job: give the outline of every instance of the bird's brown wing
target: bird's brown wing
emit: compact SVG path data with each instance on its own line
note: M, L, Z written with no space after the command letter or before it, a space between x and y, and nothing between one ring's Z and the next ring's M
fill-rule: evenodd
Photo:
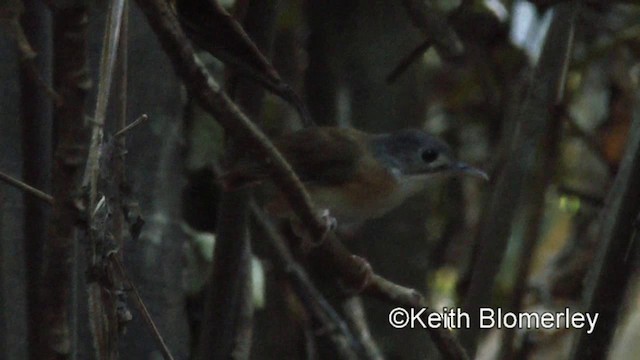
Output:
M338 185L348 182L353 176L357 170L358 162L361 158L368 140L368 134L352 129L329 127L316 127L301 130L280 137L274 143L293 168L296 173L303 182L309 185ZM226 188L231 189L258 183L269 178L273 175L265 164L254 161L241 161L233 166L221 178L223 184Z
M330 127L319 127L302 130L285 136L277 141L276 145L290 163L296 173L303 182L316 185L338 185L346 182L351 179L357 168L358 161L362 157L363 149L366 143L367 134L353 129Z

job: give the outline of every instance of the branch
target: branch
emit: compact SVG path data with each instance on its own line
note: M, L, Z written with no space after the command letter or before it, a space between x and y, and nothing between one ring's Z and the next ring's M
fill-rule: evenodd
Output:
M121 277L129 286L133 292L135 301L142 315L145 322L149 328L157 343L159 348L164 356L165 360L174 360L164 340L146 307L135 285L127 275L123 265L114 252L109 254L109 258L115 266ZM53 197L29 186L19 181L0 172L0 179L6 181L10 184L15 186L24 191L31 193L34 191L41 194L37 197L50 204L53 205L54 201Z
M72 306L78 279L74 275L77 262L77 254L75 250L77 229L80 218L80 213L78 197L82 170L86 157L87 138L84 126L85 102L90 82L86 59L88 13L86 6L60 7L53 13L54 59L54 86L65 100L63 104L55 109L56 130L54 136L56 144L52 174L52 195L55 199L53 206L49 228L49 238L44 248L41 293L43 315L40 325L44 335L42 343L35 347L38 359L69 359L73 357L77 329L75 322L70 321L78 309Z
M18 50L20 54L20 62L29 78L50 97L56 106L61 106L63 102L63 98L49 85L38 69L38 67L35 61L37 54L31 45L26 35L23 27L16 14L16 17L10 19L10 25L9 29L16 41Z
M134 284L127 275L123 265L119 258L117 256L115 252L110 254L109 258L114 265L122 279L128 284L132 291L134 296L135 302L147 326L151 331L153 337L165 360L172 360L174 359L161 334L160 333L142 299L139 292Z
M48 203L53 206L54 200L52 196L27 184L4 173L0 171L0 180L21 190L34 196L43 201Z
M430 0L401 0L414 26L421 30L428 40L432 41L440 56L446 59L455 59L461 57L464 53L464 45L453 28L448 24L446 15L437 10L432 4Z
M218 0L181 0L175 2L176 11L181 25L195 44L226 64L248 75L267 89L284 100L296 109L301 118L302 124L306 126L315 125L303 101L291 87L283 81L281 77L270 61L261 50L265 48L257 38L267 34L253 32L249 29L245 29L238 21L225 10Z
M156 33L163 47L173 64L176 71L182 78L186 87L193 96L198 99L203 108L212 114L215 118L225 129L229 135L240 141L245 141L246 148L254 149L264 160L272 166L275 174L274 180L275 184L289 202L291 207L310 234L313 240L320 242L327 236L328 228L314 209L313 203L296 174L280 153L262 132L228 97L207 71L195 54L193 48L184 33L173 13L164 0L136 0L145 14L152 28Z
M92 123L93 123L89 152L83 180L83 186L89 188L89 210L90 214L94 211L97 198L97 186L101 152L100 148L102 144L103 136L103 131L111 87L114 72L123 17L125 0L117 0L109 3L109 12L106 23L100 62L100 69L97 98L95 111Z
M196 56L193 49L170 9L163 0L137 0L179 75L183 78L186 87L200 102L204 109L210 112L232 137L246 141L246 146L257 150L273 168L275 175L274 180L275 184L287 199L301 221L318 245L309 254L318 260L329 270L352 284L364 283L361 261L355 258L333 234L327 231L326 225L315 211L312 203L302 184L287 162L256 125L251 122L224 93L203 66ZM428 329L437 345L447 359L467 359L462 348L451 344L457 344L450 331L442 329ZM397 303L394 299L406 299L399 290L415 294L416 292L394 284L395 288L381 287L390 291L374 291L380 298ZM386 284L382 279L365 287L365 292L370 288L377 289L381 283Z
M273 226L256 204L251 203L251 212L260 232L266 237L274 251L278 267L288 276L302 303L308 312L312 314L320 321L324 330L330 332L330 339L335 346L338 353L345 359L357 357L353 353L363 352L364 348L354 336L347 326L345 322L322 294L311 281L302 267L296 262L283 237Z
M425 41L404 58L389 74L386 78L386 82L390 84L394 82L411 64L421 58L424 53L432 46L433 42L430 40L425 40Z
M127 125L117 132L115 133L114 137L120 137L124 135L129 131L147 121L150 118L145 114L141 115L141 116L131 123Z
M496 277L506 251L515 215L514 206L520 206L521 202L514 203L531 185L535 169L539 160L537 156L545 138L549 133L550 123L553 119L552 111L561 103L564 90L566 74L572 51L574 25L578 10L577 1L558 6L548 32L540 59L531 77L527 96L519 108L517 122L518 130L503 172L498 178L487 209L483 215L485 221L477 239L478 251L474 256L472 276L463 304L463 309L470 314L471 322L470 327L460 329L460 338L470 355L475 354L481 330L479 326L478 309L490 305Z
M89 244L89 256L88 267L89 271L99 269L98 277L108 278L109 268L100 263L104 257L104 253L111 245L104 234L109 233L113 235L114 246L122 247L124 217L121 210L119 186L124 174L124 158L115 151L122 151L117 145L123 145L124 138L116 138L111 145L112 150L109 155L108 168L104 171L109 174L102 192L106 198L106 207L116 209L109 217L105 211L98 211L99 176L101 161L103 157L103 135L108 103L117 63L121 65L120 70L126 70L122 65L122 60L127 61L119 52L126 49L126 34L121 36L125 14L126 0L116 0L109 3L101 54L97 99L92 126L90 146L84 173L83 186L89 192L87 212L89 223L89 230L86 234ZM118 356L119 322L116 309L117 303L116 290L121 287L116 281L103 282L91 281L88 286L89 322L97 359L110 359ZM123 116L122 102L126 100L126 92L121 92L119 88L120 101L116 101L116 121ZM122 72L120 81L126 82L126 73Z
M342 306L346 319L354 330L357 337L364 347L365 353L368 359L377 360L384 360L384 357L379 347L373 338L367 321L364 305L360 296L351 296L343 302Z
M363 292L368 295L389 303L406 307L421 308L428 309L424 312L426 316L436 312L429 308L425 299L418 291L398 285L378 275L374 274L369 285ZM454 359L465 360L469 358L465 350L455 337L452 331L444 328L428 328L429 335L445 359Z
M362 259L349 252L344 245L334 234L330 233L325 241L311 251L309 255L325 272L340 278L346 284L361 287L364 295L370 296L391 304L417 308L427 308L427 302L418 291L398 285L374 273L370 269L363 271ZM451 331L441 328L427 328L429 335L445 359L451 360L470 359ZM434 310L426 310L427 314L432 313Z
M638 232L634 227L638 222L640 207L640 98L634 93L633 121L624 155L617 174L609 192L602 212L597 253L585 283L584 304L586 312L600 314L598 324L593 333L588 335L583 331L578 333L574 345L571 359L605 358L618 321L620 312L623 308L625 291L629 288L637 261L640 246Z

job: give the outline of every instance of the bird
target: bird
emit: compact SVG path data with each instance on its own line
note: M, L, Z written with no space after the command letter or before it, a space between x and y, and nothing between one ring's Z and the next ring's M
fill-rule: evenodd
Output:
M367 220L381 217L427 187L431 179L438 177L466 175L488 180L488 175L483 171L455 159L452 150L445 142L421 129L404 129L384 134L373 134L349 127L322 126L306 128L286 134L274 140L274 144L291 166L306 188L316 206L332 216L340 224L359 224ZM224 189L232 190L264 182L275 175L265 161L258 161L253 155L233 163L220 177ZM292 212L281 193L266 205L268 212L279 217L292 217Z

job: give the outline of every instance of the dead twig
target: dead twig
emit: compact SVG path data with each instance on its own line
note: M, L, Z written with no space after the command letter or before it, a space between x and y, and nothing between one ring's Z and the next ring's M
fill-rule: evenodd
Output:
M127 275L124 267L121 261L117 257L115 252L110 254L109 258L114 265L122 279L128 284L134 296L133 297L138 308L147 326L151 331L153 337L165 360L172 360L174 359L165 341L154 322L139 292L134 284Z
M362 263L348 251L343 246L333 233L327 231L327 226L319 217L308 194L291 167L260 129L243 114L221 89L199 60L167 3L160 0L136 0L143 11L178 73L183 79L188 89L206 110L212 114L231 136L238 140L244 140L247 147L253 147L272 167L275 173L274 180L275 184L287 199L291 207L317 244L310 254L322 263L324 267L352 284L366 284L366 278L371 274L363 274ZM446 359L468 359L465 353L447 329L427 329ZM407 299L394 291L386 292L377 291L379 297L392 301L396 299ZM394 287L383 289L406 289L394 283ZM371 285L365 287L365 293ZM405 290L416 294L414 290Z
M464 53L464 45L453 28L448 24L446 15L437 10L433 5L430 0L401 0L407 13L415 27L421 30L428 40L431 40L439 55L445 59L456 59L461 57Z
M49 96L57 107L62 106L63 99L45 80L38 70L35 60L37 56L37 52L34 50L26 36L22 24L17 17L9 19L9 29L16 41L17 47L20 54L20 62L30 79Z
M118 270L120 276L128 285L132 289L136 303L142 315L145 322L149 328L163 355L166 360L173 360L171 353L147 309L136 287L126 274L124 267L121 262L113 252L108 256ZM53 205L54 201L53 197L20 181L1 172L0 173L0 180L4 181L9 184L34 195L48 204Z
M252 215L260 231L270 243L277 258L277 262L282 271L288 276L302 302L306 307L308 312L314 315L320 322L324 331L328 331L331 339L342 358L358 358L355 354L362 353L364 347L353 334L339 314L310 280L307 274L294 258L287 245L285 240L269 221L256 204L252 202L251 207Z
M124 135L129 131L147 121L150 118L145 114L143 114L134 121L115 133L114 137L119 137Z
M275 184L287 199L292 208L315 242L320 243L327 237L328 228L325 222L321 219L304 187L290 166L280 153L264 134L229 98L211 76L198 58L175 16L165 1L157 0L136 0L143 11L178 73L183 79L188 89L200 103L204 109L211 113L230 135L236 139L245 141L246 147L252 148L268 163L273 167Z
M409 66L420 58L432 45L432 41L427 39L420 45L404 58L402 60L389 74L386 78L386 82L390 84L394 82Z
M378 275L374 274L371 279L370 284L365 288L364 293L368 295L393 304L419 309L426 308L425 316L436 312L429 308L425 299L418 291L398 285ZM443 328L427 328L428 332L431 338L445 359L458 359L465 360L470 358L460 343L450 330Z
M43 201L49 203L47 204L53 205L54 201L53 197L21 181L2 172L0 172L0 180L21 190L34 196Z
M123 17L125 0L118 0L110 4L105 33L103 39L103 44L100 63L100 70L97 99L93 122L89 152L83 180L83 186L89 189L89 212L95 208L97 196L97 187L100 159L100 148L102 144L103 136L103 131L110 91L115 67L118 44L120 36Z
M363 303L361 297L357 296L351 296L343 302L342 307L346 319L351 326L350 327L354 330L355 334L364 347L365 353L368 359L377 360L383 360L384 357L377 344L371 334L367 320Z

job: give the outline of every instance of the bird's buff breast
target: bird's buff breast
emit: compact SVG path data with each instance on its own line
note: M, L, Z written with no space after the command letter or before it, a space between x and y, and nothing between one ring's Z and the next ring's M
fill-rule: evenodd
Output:
M404 179L388 169L376 167L373 171L361 171L352 181L336 186L309 186L308 189L312 198L318 207L329 209L331 215L337 218L339 222L359 222L369 219L380 217L402 203L406 199L420 190L421 186L417 183Z

